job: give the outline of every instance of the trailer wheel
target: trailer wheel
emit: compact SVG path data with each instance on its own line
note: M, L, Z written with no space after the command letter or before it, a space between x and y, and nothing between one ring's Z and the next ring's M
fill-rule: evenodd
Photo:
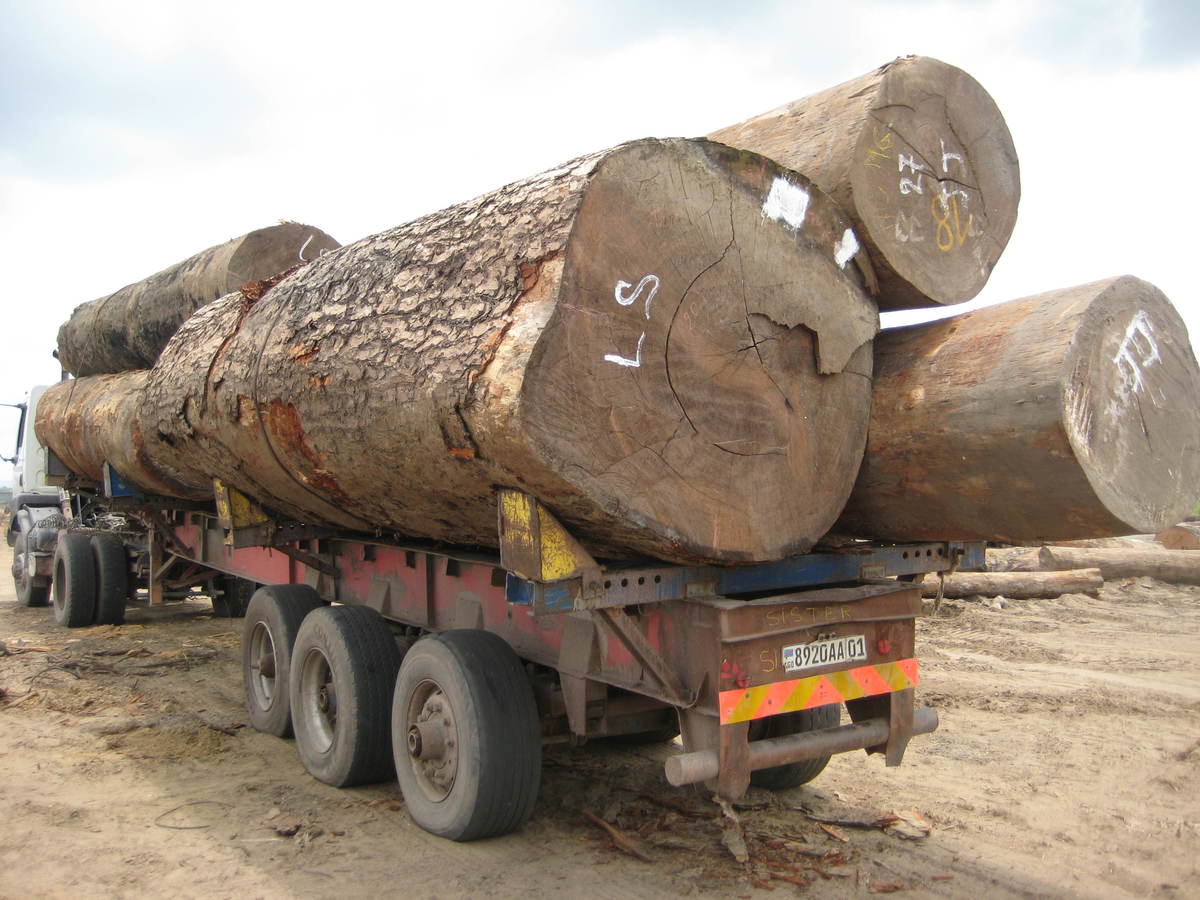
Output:
M835 727L840 723L841 704L829 704L811 709L777 715L755 720L750 727L750 739L755 740ZM824 756L751 772L751 785L771 790L782 790L799 786L815 779L824 769L832 757Z
M49 601L50 584L38 583L39 579L32 571L34 560L28 549L29 533L22 529L18 533L13 546L12 569L17 600L20 605L31 607L45 606Z
M294 649L290 697L297 749L307 770L318 780L339 787L389 780L393 776L389 711L402 656L386 620L375 610L361 606L331 606L312 612L302 623Z
M292 727L288 685L293 646L302 622L307 614L324 605L314 588L304 585L267 585L256 590L248 606L243 631L243 677L248 710L252 726L258 731L281 737L291 737Z
M120 538L112 534L96 534L90 539L94 558L96 581L95 625L118 625L124 622L126 606L129 597L128 576L128 561L124 545Z
M406 655L398 677L392 712L392 742L398 780L409 812L416 823L429 832L458 842L511 833L529 818L535 803L540 780L541 750L539 722L533 694L521 662L507 643L492 633L480 630L455 630L422 638Z
M71 628L91 625L94 619L96 603L96 571L90 536L86 534L70 533L61 533L57 541L54 559L54 573L52 581L54 614L57 624Z
M219 596L212 596L211 600L214 616L224 618L241 618L245 616L251 599L257 588L255 582L233 576L219 576L213 579L213 589L219 592Z

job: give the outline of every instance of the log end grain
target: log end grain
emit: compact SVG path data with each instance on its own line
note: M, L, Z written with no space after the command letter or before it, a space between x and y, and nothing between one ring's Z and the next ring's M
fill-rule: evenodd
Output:
M1128 275L1101 284L1080 325L1064 363L1063 419L1070 445L1099 501L1122 526L1094 534L1155 533L1177 522L1194 509L1200 494L1200 376L1181 316L1157 287Z
M999 108L984 88L965 71L929 57L911 57L887 67L856 145L850 176L855 217L868 242L880 279L878 302L883 310L956 304L973 298L985 285L1015 226L1020 195L1019 165L1013 141Z
M854 239L851 225L824 194L803 178L759 157L714 143L652 143L610 154L593 177L575 222L555 312L542 332L525 376L519 411L539 455L590 501L640 527L613 539L662 555L664 543L677 558L733 561L774 559L808 549L828 527L848 493L866 436L859 425L869 406L870 346L878 321L847 248ZM595 536L607 527L563 496L542 499Z

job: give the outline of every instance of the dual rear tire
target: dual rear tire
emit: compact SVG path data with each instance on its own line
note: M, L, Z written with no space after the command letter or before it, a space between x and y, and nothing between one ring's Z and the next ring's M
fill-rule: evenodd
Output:
M58 536L53 563L52 600L56 623L71 628L103 624L121 624L124 620L126 604L129 597L128 562L123 542L117 536L109 534L65 533Z
M411 817L425 830L460 842L511 832L527 820L536 801L541 769L540 728L532 690L519 658L501 638L483 630L456 630L421 638L403 655L388 623L376 611L360 606L325 606L313 589L302 586L271 586L258 589L247 610L243 644L243 668L250 719L256 729L278 736L295 735L299 756L310 774L329 785L344 786L387 780L395 773Z

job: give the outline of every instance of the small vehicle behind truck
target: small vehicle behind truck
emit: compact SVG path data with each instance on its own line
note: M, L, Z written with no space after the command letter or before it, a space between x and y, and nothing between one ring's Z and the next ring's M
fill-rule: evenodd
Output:
M242 670L249 720L258 731L294 739L302 763L315 778L338 787L397 778L409 812L421 828L460 842L514 831L528 818L536 801L543 746L606 737L681 743L666 761L665 776L674 786L702 782L723 798L737 799L752 785L782 790L815 779L834 753L865 748L897 766L911 738L937 728L937 714L913 702L921 671L914 652L915 620L921 609L918 575L982 563L983 544L944 542L899 545L857 544L771 563L728 567L605 563L594 559L544 505L518 490L497 491L499 552L335 530L271 516L251 499L215 481L211 504L147 496L106 465L102 484L71 474L36 438L31 426L41 388L35 388L23 410L10 541L19 601L30 606L52 602L57 621L68 628L119 622L138 592L151 604L204 590L222 615L244 615Z

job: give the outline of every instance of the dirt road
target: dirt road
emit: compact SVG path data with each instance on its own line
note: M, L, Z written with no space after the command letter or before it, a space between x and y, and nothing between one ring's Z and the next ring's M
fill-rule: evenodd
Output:
M0 895L7 897L117 896L292 897L481 897L854 896L903 891L919 896L1185 897L1200 894L1200 590L1137 582L1107 586L1100 601L1076 595L1050 601L1015 601L1003 610L963 601L918 624L925 679L918 698L941 710L942 729L913 743L904 766L894 770L860 753L841 755L813 785L774 795L752 791L737 829L703 795L667 787L661 770L668 747L590 746L548 751L535 818L516 835L462 846L431 837L410 823L394 783L350 790L331 789L306 776L290 743L255 733L243 724L237 621L214 619L204 603L130 609L126 626L67 631L55 627L50 610L15 605L5 549L0 557L0 809L5 835L0 848ZM921 840L870 824L894 814L933 827ZM648 862L618 850L587 812L616 825ZM749 861L733 858L743 834Z

